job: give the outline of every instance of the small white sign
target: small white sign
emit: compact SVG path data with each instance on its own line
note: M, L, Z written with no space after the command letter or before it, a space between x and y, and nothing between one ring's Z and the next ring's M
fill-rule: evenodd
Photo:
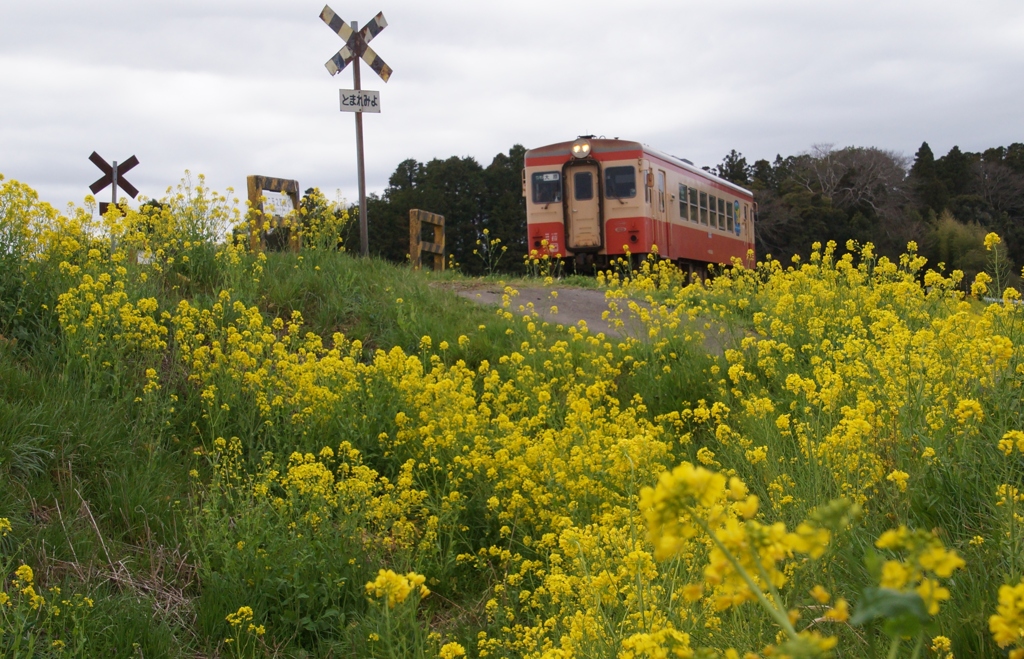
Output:
M363 90L345 90L340 90L340 101L341 111L346 112L363 112L380 113L380 100L378 91Z
M283 218L294 209L293 203L291 197L286 194L264 190L261 193L264 198L263 205L263 211L266 216L274 216Z

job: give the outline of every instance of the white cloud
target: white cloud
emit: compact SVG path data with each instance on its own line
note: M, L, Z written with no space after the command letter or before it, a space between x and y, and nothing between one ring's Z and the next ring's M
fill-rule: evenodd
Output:
M702 164L715 164L733 147L752 159L799 152L819 142L878 146L912 153L926 139L939 154L956 144L971 151L1022 140L1018 110L1024 103L1024 8L1018 2L993 0L965 4L868 0L853 2L729 0L715 4L687 2L416 2L331 2L344 19L364 22L382 9L390 24L372 46L396 71L386 86L364 66L363 87L381 90L383 113L364 117L369 187L380 191L400 160L470 155L485 163L517 142L533 147L587 133L637 139ZM99 173L86 158L94 148L106 158L122 160L135 153L142 162L128 178L147 195L158 196L187 169L206 173L213 187L242 189L248 173L283 176L356 198L353 118L338 111L337 88L352 86L348 70L332 80L322 65L342 44L318 18L322 0L91 2L43 0L0 8L0 172L36 187L44 198L58 204L82 198Z

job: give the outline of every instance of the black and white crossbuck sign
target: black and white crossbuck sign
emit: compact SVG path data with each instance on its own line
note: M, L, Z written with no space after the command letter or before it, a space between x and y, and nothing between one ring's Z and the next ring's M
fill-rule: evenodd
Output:
M104 174L90 186L91 193L96 194L108 185L112 185L112 203L116 205L117 201L117 193L119 185L133 200L138 196L138 190L122 176L140 163L134 154L127 160L119 164L116 160L109 164L94 151L89 158ZM100 202L100 214L105 214L109 206L107 202Z
M324 65L332 76L340 72L354 59L358 56L387 83L393 71L367 44L386 27L387 23L382 13L378 13L370 22L357 32L336 14L330 7L325 5L320 17L347 44Z

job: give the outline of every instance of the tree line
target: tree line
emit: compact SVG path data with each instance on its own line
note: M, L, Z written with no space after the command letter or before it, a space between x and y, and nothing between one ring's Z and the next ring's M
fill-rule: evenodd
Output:
M1002 236L1008 258L1017 265L1024 263L1024 144L1018 143L974 153L954 147L937 159L926 141L911 160L900 153L871 147L835 148L831 145L818 145L800 155L757 161L750 166L742 155L733 150L711 172L752 190L759 209L756 235L757 253L785 259L794 254L805 255L814 241L837 240L841 245L849 239L874 243L878 252L894 258L904 251L908 242L913 240L932 264L944 263L948 269L959 268L969 275L985 267L987 255L983 245L984 234L991 231Z
M924 142L912 159L893 151L872 147L837 147L817 144L805 153L750 163L734 149L717 166L704 169L753 191L759 211L755 234L758 254L787 260L793 255L807 255L812 242L834 240L843 246L848 239L874 243L877 252L895 258L914 240L933 265L940 262L971 274L985 267L984 235L991 230L1002 236L1008 258L1018 266L1024 262L1024 144L1018 143L974 153L954 147L938 159ZM398 263L408 259L408 210L418 208L446 216L446 250L465 273L478 274L486 268L478 251L485 231L508 249L500 269L512 271L522 268L522 257L527 252L525 204L521 184L525 147L516 144L506 153L498 153L485 168L472 157L453 157L421 163L412 158L399 163L383 193L367 198L371 252ZM355 224L351 225L347 244L358 244Z
M498 153L486 168L471 157L453 157L421 163L412 158L402 161L390 177L387 187L382 194L371 194L367 199L370 251L393 262L407 261L409 249L409 210L416 208L445 216L446 253L467 273L480 274L487 268L479 251L486 235L502 242L496 247L508 247L498 267L504 270L514 270L522 266L522 258L527 249L525 200L522 195L521 179L526 148L516 144L506 153ZM358 244L357 228L353 222L346 244Z

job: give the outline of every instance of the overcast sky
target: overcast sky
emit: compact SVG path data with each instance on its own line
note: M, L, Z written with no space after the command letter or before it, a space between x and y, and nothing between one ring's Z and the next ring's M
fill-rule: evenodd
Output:
M803 152L816 143L882 147L912 155L925 140L939 156L955 145L969 151L1024 141L1024 3L1019 0L837 0L722 0L718 2L571 1L331 0L331 6L344 20L364 23L382 10L389 24L371 45L395 71L387 85L363 66L363 88L380 90L383 113L364 118L368 189L381 192L400 160L473 156L483 165L518 142L530 148L589 134L638 140L701 165L716 165L731 148L753 160ZM0 173L31 185L51 204L80 203L100 173L87 159L93 149L109 161L136 155L142 163L126 177L148 197L160 197L188 171L205 174L212 187L244 195L247 174L297 178L303 188L314 186L356 201L354 116L339 111L338 88L352 88L350 68L332 78L323 65L343 43L318 17L324 0L0 0Z

